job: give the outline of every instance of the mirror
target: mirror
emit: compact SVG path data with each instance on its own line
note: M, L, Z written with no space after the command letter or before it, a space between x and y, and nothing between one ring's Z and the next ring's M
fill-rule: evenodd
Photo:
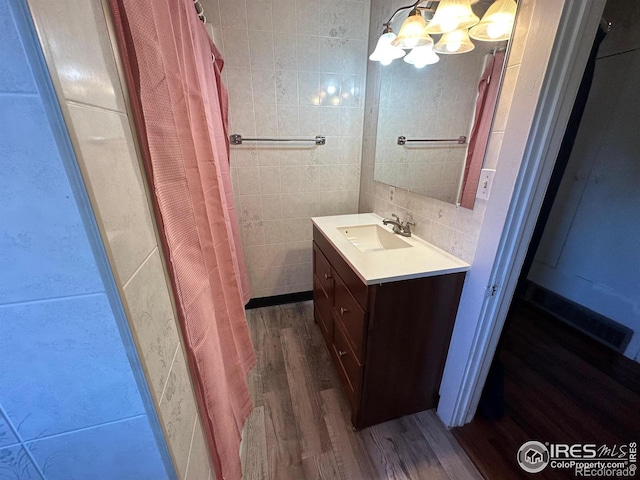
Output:
M474 41L475 50L460 54L441 54L437 63L418 68L400 59L381 67L376 140L374 180L467 208L473 208L474 201L502 74L507 42ZM494 0L481 0L473 5L473 11L481 18ZM404 17L391 24L396 32ZM488 74L491 82L484 81L481 88L481 79L487 80Z

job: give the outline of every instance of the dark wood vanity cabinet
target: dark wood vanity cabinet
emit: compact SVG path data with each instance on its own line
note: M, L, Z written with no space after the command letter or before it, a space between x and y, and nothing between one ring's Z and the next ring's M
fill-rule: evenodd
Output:
M439 399L438 391L448 349L465 273L457 273L371 285L366 285L319 230L314 225L313 239L313 291L315 319L320 328L351 407L353 426L359 429L416 412L436 407Z

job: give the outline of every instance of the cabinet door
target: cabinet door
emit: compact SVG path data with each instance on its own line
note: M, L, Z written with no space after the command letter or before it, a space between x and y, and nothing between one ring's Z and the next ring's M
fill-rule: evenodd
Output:
M331 300L333 299L334 277L334 273L330 263L315 243L313 244L313 268L314 274L318 277L319 283L325 292L326 296Z
M332 341L333 329L333 320L331 312L332 306L332 302L327 296L321 285L320 281L314 273L313 288L314 312L315 321L319 326L327 346L330 347Z
M346 336L346 341L348 341L354 353L361 364L364 362L365 349L364 342L366 319L365 313L357 302L353 297L347 287L342 281L340 277L336 277L334 288L334 296L333 309L335 317L343 326Z
M334 321L332 355L339 376L352 409L352 416L355 417L360 405L362 377L362 366L358 359L351 348L346 338L346 334L338 321Z
M333 329L333 320L331 311L333 303L333 295L334 289L333 272L330 265L320 250L314 243L313 250L313 263L314 267L313 284L314 315L316 323L318 323L326 344L329 349L331 348Z

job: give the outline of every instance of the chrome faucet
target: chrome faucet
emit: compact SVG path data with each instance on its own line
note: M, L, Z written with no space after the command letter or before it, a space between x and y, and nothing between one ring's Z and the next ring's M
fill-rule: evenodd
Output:
M411 230L411 226L415 226L415 223L411 221L407 221L406 223L401 222L399 217L395 214L390 215L396 219L394 220L387 218L383 219L383 225L391 224L393 227L393 233L401 235L401 236L410 237L412 233Z

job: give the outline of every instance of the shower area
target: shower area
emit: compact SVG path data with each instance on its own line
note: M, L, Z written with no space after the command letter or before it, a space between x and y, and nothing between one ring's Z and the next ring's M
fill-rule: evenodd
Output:
M245 377L255 360L243 309L251 294L230 185L227 93L220 80L221 59L191 2L75 1L10 0L0 6L3 65L0 80L2 139L1 217L4 227L0 241L0 326L0 479L179 479L240 478L239 446L242 426L252 407Z

